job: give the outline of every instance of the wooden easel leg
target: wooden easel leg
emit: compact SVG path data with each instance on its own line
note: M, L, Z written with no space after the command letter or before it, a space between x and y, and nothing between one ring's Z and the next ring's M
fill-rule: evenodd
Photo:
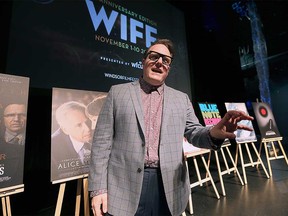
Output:
M270 177L267 171L261 158L260 154L258 154L258 152L253 142L252 145L252 146L258 158L258 159L260 162L265 173L268 179L269 177L270 179ZM270 164L269 162L269 171L271 169ZM265 148L266 150L268 149L266 148ZM272 173L271 174L272 176Z
M241 144L236 145L238 146L238 148L240 156L241 165L244 179L244 184L247 184L247 179L246 174L244 161L243 156L241 145Z
M188 206L189 204L189 213L192 214L193 214L194 211L193 210L192 198L192 194L190 194L189 197Z
M274 142L272 140L271 145L276 158L278 157L278 154L276 149L275 146Z
M79 216L80 214L80 207L81 201L82 185L82 181L83 181L82 179L78 179L77 182L77 186L76 199L75 212L75 216Z
M84 178L83 181L83 188L84 204L84 215L86 216L90 216L90 211L89 200L88 185L88 178Z
M264 147L265 151L265 153L267 161L268 168L270 176L272 176L272 171L270 161L269 150L268 149L267 142L263 142Z
M235 160L234 160L237 167L238 163L238 159L239 145L241 145L237 143L236 148ZM237 170L233 171L236 172L236 171Z
M199 182L199 185L202 186L203 184L200 172L198 165L197 160L195 156L193 156L193 160L195 168L196 174L197 174L197 178Z
M215 152L215 156L218 172L219 178L221 186L222 191L222 195L225 196L226 196L226 193L223 180L221 168L219 160L218 153L217 151L213 151ZM222 152L222 156L223 156L223 152ZM222 149L221 147L221 152L222 150L223 151Z
M229 156L234 168L234 173L235 171L240 181L241 185L244 185L243 181L239 172L236 164L233 159L232 155L228 147L226 148L228 149L226 149L228 153Z
M207 163L208 169L210 167L211 157L212 151L210 151L208 157ZM206 178L208 178L208 174L206 171Z
M12 215L11 212L10 199L10 197L8 196L6 196L6 204L7 212L7 216L11 216Z
M3 197L1 198L2 206L2 210L3 216L7 216L7 212L6 205L5 197Z
M226 170L228 174L230 174L230 170L226 157L224 152L224 148L225 148L227 152L229 151L228 147L226 147L220 149L224 164L225 164Z
M252 158L252 157L248 144L249 143L245 143L245 145L248 156L251 166L254 167L254 162ZM257 152L256 154L258 154ZM253 143L252 144L253 146Z
M260 143L259 151L258 152L260 156L261 154L263 142ZM266 151L266 145L264 145L266 157L268 159ZM257 162L257 166L256 166L258 169L259 165L259 159ZM268 160L267 161L268 163Z
M55 216L60 216L61 214L62 205L63 201L64 193L66 185L66 183L61 183L59 190L57 202L55 213Z
M284 157L287 165L288 165L288 160L284 149L280 140L278 140L278 143Z
M208 173L210 181L212 185L216 195L217 199L221 199L220 198L218 191L216 187L213 179L211 174L209 170L209 167L208 167L204 157L205 156L201 155L201 158L205 167L207 173Z

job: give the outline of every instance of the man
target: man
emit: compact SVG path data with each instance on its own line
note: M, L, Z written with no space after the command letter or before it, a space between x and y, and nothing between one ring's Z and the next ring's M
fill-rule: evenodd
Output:
M3 115L3 119L5 130L4 134L4 138L7 143L23 145L25 145L26 124L27 119L26 115L27 113L25 104L16 102L14 102L9 104L4 108Z
M91 145L92 137L91 120L87 117L85 113L86 107L84 104L74 101L70 101L63 104L57 108L55 115L56 120L60 128L52 134L51 141L51 177L52 181L71 177L88 173L88 166L90 159Z
M2 109L0 103L0 124L2 129L3 126L3 132L1 129L0 137L0 189L4 188L23 184L24 160L24 156L25 150L24 141L19 143L18 141L13 143L13 142L8 143L7 141L11 141L13 138L12 134L15 136L25 133L26 117L26 106L21 103L14 103L10 104ZM22 115L25 116L25 123L23 120ZM12 136L4 136L8 134ZM2 125L3 121L6 123ZM14 116L16 118L11 118Z
M204 127L198 121L188 95L167 86L164 81L168 75L174 54L172 41L165 39L159 39L147 49L142 61L143 67L143 75L138 81L112 86L108 94L105 102L99 115L93 139L91 156L90 169L88 180L93 214L98 216L108 212L106 215L123 216L145 216L150 215L159 216L180 215L184 212L188 202L188 197L191 191L183 154L183 136L194 145L202 148L219 149L225 138L235 138L234 131L238 129L252 130L242 125L237 126L237 122L246 119L253 120L243 112L229 111L218 124L213 127Z

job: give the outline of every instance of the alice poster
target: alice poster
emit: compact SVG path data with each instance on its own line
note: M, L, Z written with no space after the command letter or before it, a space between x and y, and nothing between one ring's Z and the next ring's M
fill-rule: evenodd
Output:
M92 141L93 136L99 113L106 98L107 94L106 92L87 91L83 90L57 88L52 88L52 109L51 142L51 183L58 183L87 176L89 171L89 165Z
M267 103L261 102L253 102L252 104L254 113L258 124L259 130L261 134L262 139L265 138L267 139L268 138L280 137L280 134L272 111L270 107Z
M238 143L253 142L257 141L257 139L253 125L251 120L243 120L237 123L240 124L245 125L253 129L253 131L241 130L237 130L233 133L236 135L236 142ZM248 113L245 103L238 102L225 102L225 106L227 111L232 110L237 110L245 112L247 115Z
M29 85L29 78L5 74L0 74L0 192L4 192L7 190L15 189L24 187L23 179L24 171L24 164L25 144L26 134L27 112L28 103Z
M199 106L204 122L205 126L211 126L215 125L221 120L221 116L218 109L217 104L213 103L199 103L198 102Z

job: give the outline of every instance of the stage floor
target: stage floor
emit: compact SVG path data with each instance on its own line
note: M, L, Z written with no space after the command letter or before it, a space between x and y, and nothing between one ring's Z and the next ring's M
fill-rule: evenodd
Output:
M284 216L288 215L288 207L287 203L288 193L288 166L284 159L275 160L271 162L273 175L268 179L260 165L258 170L256 167L246 167L247 184L242 186L236 174L234 173L223 175L223 179L226 193L226 197L222 195L221 185L219 180L215 158L212 154L210 168L211 173L220 196L220 199L217 199L212 186L209 182L205 183L202 187L198 186L191 189L193 206L194 211L193 216L212 216L216 215L225 216L272 216L270 215ZM32 172L26 173L25 191L10 197L12 215L16 216L31 215L51 216L55 214L55 211L60 184L52 185L49 181L49 165L47 169L43 169ZM76 196L77 181L66 182L66 187L62 205L61 216L69 216L74 215ZM269 174L265 155L263 150L261 157ZM238 169L243 180L242 170L238 158ZM197 160L201 171L205 171L202 164L201 160ZM190 175L192 181L196 176L191 167ZM235 156L235 146L231 146L231 154ZM83 199L81 205L80 215L83 215ZM283 145L287 156L287 143ZM189 167L193 166L193 161L190 161ZM191 216L187 210L185 216ZM248 159L245 153L243 158ZM35 184L35 180L40 183Z
M192 189L193 216L221 215L248 216L269 216L273 215L282 216L288 215L288 207L287 203L288 191L288 166L285 161L285 159L280 159L271 161L272 172L272 176L268 179L260 165L258 170L256 167L246 167L247 185L242 186L236 174L232 173L223 175L223 180L226 192L226 196L222 195L221 185L219 179L216 167L216 162L211 158L210 170L221 199L217 199L212 186L209 182L205 183L202 187L198 186ZM269 173L265 155L263 150L261 157L268 173ZM238 169L244 182L242 169L239 162L238 164ZM186 215L190 216L189 211L186 211ZM287 154L287 147L286 149L286 156ZM246 160L247 156L243 158ZM193 179L195 175L190 178Z

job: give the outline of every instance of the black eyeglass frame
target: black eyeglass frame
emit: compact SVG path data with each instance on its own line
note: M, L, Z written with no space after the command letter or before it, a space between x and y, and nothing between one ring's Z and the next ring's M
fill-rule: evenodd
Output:
M148 53L147 51L145 58L147 58L151 53L155 53L159 55L159 58L156 58L158 59L154 61L150 59L150 58L148 59L154 62L157 62L159 59L161 56L163 64L170 67L173 61L173 57L166 55L160 53L155 51L149 51ZM171 61L169 65L165 64L163 61L163 57L166 57L171 59Z

